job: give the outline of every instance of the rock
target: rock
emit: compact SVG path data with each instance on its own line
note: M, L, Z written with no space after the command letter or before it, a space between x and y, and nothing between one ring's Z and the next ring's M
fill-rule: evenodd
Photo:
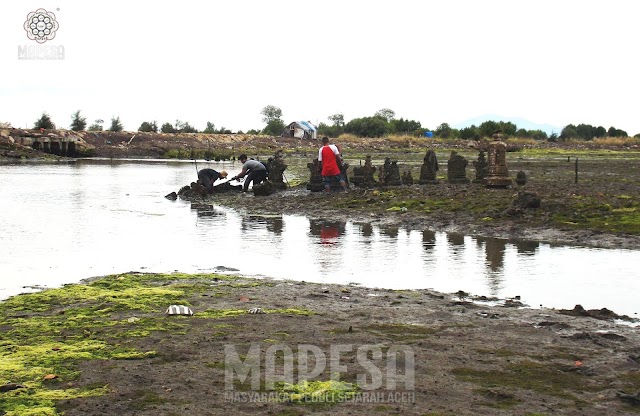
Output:
M165 195L165 198L173 201L177 200L178 196L176 192L172 192L169 194Z
M539 208L541 204L541 199L536 192L521 191L518 194L512 205L515 208L529 209L532 208Z
M625 392L617 392L617 396L623 401L633 406L640 406L640 391L634 395L623 393Z
M518 171L516 175L516 183L520 186L522 186L526 184L528 179L526 173L523 171Z
M18 389L26 388L26 386L20 384L14 383L10 383L0 386L0 393L2 393L12 391Z
M267 180L267 181L261 183L253 186L253 190L254 196L267 196L277 192L277 190L273 183L271 181Z

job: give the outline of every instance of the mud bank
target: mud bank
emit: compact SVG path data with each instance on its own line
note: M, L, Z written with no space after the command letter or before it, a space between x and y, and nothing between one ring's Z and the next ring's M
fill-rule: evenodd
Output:
M142 274L132 273L93 279L89 282L15 297L0 304L2 319L0 385L19 385L0 393L0 411L10 415L41 414L90 415L254 414L294 414L343 415L349 414L470 415L484 414L563 415L628 414L639 411L636 395L640 390L640 336L636 328L570 311L519 309L517 300L478 299L467 293L443 294L428 290L398 291L347 285L330 285L272 280L259 280L227 275ZM299 384L301 348L313 348L314 360L342 349L336 366L308 364L319 371L310 380L331 393L338 385L347 399L333 403L312 384ZM233 361L230 351L242 361L258 351L258 384L251 386L251 379L225 378L225 366ZM284 351L293 355L293 375L297 390L276 383L272 390L265 380L271 362L278 374L284 374ZM194 316L167 316L164 311L171 304L189 305ZM388 374L389 351L400 351L395 379ZM368 355L372 366L365 370L358 348L376 350L380 356ZM288 392L285 400L267 400L273 392ZM367 391L375 373L382 383ZM280 347L281 353L270 361L264 358ZM341 385L326 382L338 374ZM259 308L266 313L248 314L250 308ZM612 314L598 312L597 317L611 318ZM406 376L408 368L413 374L411 383Z

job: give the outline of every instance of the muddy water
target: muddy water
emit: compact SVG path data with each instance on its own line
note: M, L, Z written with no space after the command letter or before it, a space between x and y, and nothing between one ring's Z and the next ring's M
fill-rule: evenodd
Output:
M446 292L461 290L480 295L505 297L520 296L525 303L534 306L571 308L578 303L589 309L605 307L632 316L640 312L636 298L640 288L635 269L640 263L640 251L593 249L577 247L554 247L533 242L511 243L506 241L427 231L377 227L364 224L310 221L307 217L288 215L265 217L252 216L218 205L207 215L200 215L185 202L165 200L164 195L196 179L194 162L138 161L112 161L106 160L59 164L0 165L0 298L41 287L53 287L94 276L131 271L164 272L198 272L227 271L249 275L331 283L356 283L366 286L404 289L429 288ZM198 166L237 172L240 164L199 162Z

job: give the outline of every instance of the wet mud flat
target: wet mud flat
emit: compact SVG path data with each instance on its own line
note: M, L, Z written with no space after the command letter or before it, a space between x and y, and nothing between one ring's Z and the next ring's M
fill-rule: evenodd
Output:
M99 278L80 284L14 297L0 304L2 319L0 352L5 362L0 370L1 384L16 383L21 387L1 393L0 409L8 414L123 415L231 414L322 415L408 414L413 415L553 415L588 415L633 414L640 411L637 394L640 390L640 335L635 327L621 323L611 311L558 310L521 308L518 299L481 299L466 293L444 294L426 290L404 291L369 288L349 284L331 285L212 274L203 275L130 273ZM229 365L239 360L255 368L259 377L256 385L250 375L243 382L237 372L230 380L224 374ZM285 363L290 359L294 387L283 385L268 386L266 374L286 374ZM187 305L194 316L169 316L164 313L169 304ZM321 384L304 384L298 377L318 368L311 380ZM373 390L365 390L378 374L381 383ZM313 351L312 360L303 365L303 351ZM396 367L388 372L392 350ZM50 413L25 413L36 408L45 409ZM338 349L336 367L328 364ZM286 393L276 400L269 393ZM343 384L328 383L332 376ZM366 349L364 362L359 349ZM406 376L413 369L411 383Z

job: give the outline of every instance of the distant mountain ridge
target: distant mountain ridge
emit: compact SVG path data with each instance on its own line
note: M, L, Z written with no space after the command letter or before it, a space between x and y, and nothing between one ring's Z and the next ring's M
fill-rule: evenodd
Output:
M545 132L549 135L554 132L558 134L562 131L563 127L556 126L548 124L535 123L526 119L515 117L504 117L504 116L488 114L480 116L457 123L452 127L460 129L474 125L478 126L486 121L499 121L510 122L516 125L518 129L535 130L541 130Z

